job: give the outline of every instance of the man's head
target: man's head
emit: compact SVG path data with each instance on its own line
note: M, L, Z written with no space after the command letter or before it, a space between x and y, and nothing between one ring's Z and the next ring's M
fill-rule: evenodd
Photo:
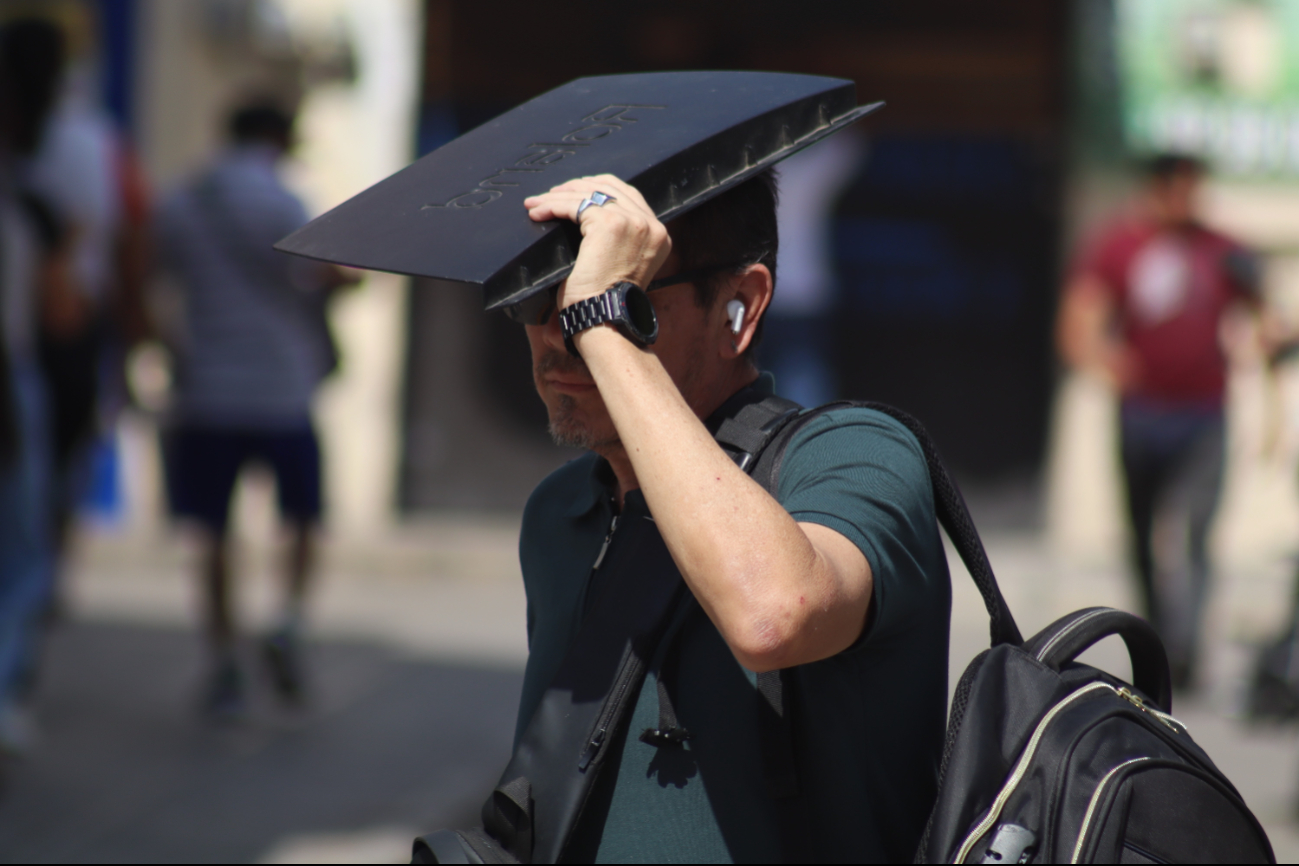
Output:
M663 279L687 272L706 271L698 280L666 286L649 294L659 320L659 340L651 347L692 409L703 418L757 374L751 355L761 335L761 321L773 292L778 241L776 225L777 186L774 171L768 170L708 201L667 225L673 244L672 252L655 278ZM560 443L601 451L619 446L616 430L582 360L567 354L556 315L551 314L545 324L526 327L532 351L534 382L549 411L552 436ZM734 333L727 316L727 303L736 299L745 306L739 334Z
M61 86L66 58L66 41L62 29L52 21L41 17L14 19L0 28L0 121L7 144L18 153L29 154L38 148L47 117L57 100Z
M1169 227L1180 227L1192 224L1197 221L1198 207L1198 192L1206 170L1205 162L1195 157L1179 154L1166 153L1154 156L1148 160L1145 167L1151 204L1156 220Z
M269 145L286 152L291 147L294 121L293 116L272 100L259 99L245 103L232 112L228 120L228 132L233 143L237 145Z

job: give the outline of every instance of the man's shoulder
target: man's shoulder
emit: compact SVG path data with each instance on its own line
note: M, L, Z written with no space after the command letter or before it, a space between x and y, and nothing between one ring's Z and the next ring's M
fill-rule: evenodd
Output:
M1100 226L1089 234L1083 244L1079 265L1082 270L1096 272L1114 278L1145 245L1149 241L1159 233L1159 226L1138 214L1123 214Z
M934 501L927 461L918 440L903 424L884 412L860 406L844 406L823 410L802 425L789 442L781 461L775 498L797 519L822 523L852 539L864 551L874 547L882 533L908 539L904 545L933 543Z
M917 439L905 425L885 412L859 405L845 405L822 410L815 409L805 410L805 414L816 413L801 425L786 446L786 461L795 453L818 457L837 463L859 461L865 463L874 463L884 460L899 462L897 468L923 475L927 484L928 476L924 453Z
M1231 252L1250 253L1249 248L1243 243L1235 238L1216 229L1202 224L1197 224L1194 236L1195 241L1201 246L1220 252Z
M805 416L815 413L814 417L804 425L803 430L816 425L822 425L826 427L856 427L871 428L892 433L900 433L914 443L915 438L905 426L890 414L865 404L845 402L840 405L832 403L824 407L814 407L802 410L801 415Z

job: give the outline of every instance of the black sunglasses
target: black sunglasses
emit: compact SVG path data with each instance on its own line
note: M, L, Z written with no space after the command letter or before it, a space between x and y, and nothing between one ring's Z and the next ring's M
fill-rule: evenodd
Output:
M517 303L502 308L505 315L513 321L527 325L546 325L555 309L557 293L559 285L557 284L544 291L540 291ZM727 264L694 269L652 281L646 288L646 292L684 283L692 283L716 273L728 270L735 270L744 266L740 264Z

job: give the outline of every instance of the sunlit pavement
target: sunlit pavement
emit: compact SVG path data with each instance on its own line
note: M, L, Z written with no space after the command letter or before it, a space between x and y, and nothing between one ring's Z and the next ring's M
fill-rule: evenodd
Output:
M278 709L260 679L249 721L231 728L212 728L193 712L204 657L191 625L192 590L184 545L98 535L84 544L67 591L69 620L52 638L40 698L41 741L28 758L9 767L0 814L0 858L7 862L120 861L403 862L414 833L471 821L507 756L525 646L524 607L515 558L516 523L503 518L445 518L409 526L375 544L333 542L328 548L314 614L315 701L300 715ZM1281 862L1299 862L1299 825L1294 819L1299 777L1299 737L1293 729L1250 727L1236 718L1243 678L1255 642L1270 634L1287 610L1290 565L1279 560L1224 565L1211 623L1206 685L1196 697L1173 709L1241 791L1266 826ZM1030 634L1065 612L1094 604L1129 605L1129 588L1112 556L1062 562L1033 535L1001 533L988 538L991 557L1023 631ZM954 569L953 679L987 640L986 617L968 576ZM241 602L251 637L271 618L277 596L269 550L257 546L245 553ZM1091 652L1089 659L1126 676L1121 644L1115 638Z

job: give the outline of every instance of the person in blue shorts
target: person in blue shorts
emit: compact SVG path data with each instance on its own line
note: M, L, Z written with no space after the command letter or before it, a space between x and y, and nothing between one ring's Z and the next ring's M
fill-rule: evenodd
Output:
M236 646L236 629L231 606L230 502L240 471L249 464L262 463L275 475L281 514L290 530L285 607L281 622L262 644L262 656L280 696L298 704L305 694L301 644L305 600L311 579L315 529L321 518L321 453L310 413L314 390L336 362L324 317L324 300L330 290L355 280L333 267L288 259L271 250L272 243L307 221L302 203L282 185L275 168L291 142L292 117L272 104L254 102L235 111L230 120L231 146L210 166L165 199L157 214L156 229L161 264L179 289L185 314L182 333L177 336L177 388L164 448L170 504L175 515L198 525L202 542L201 565L212 670L203 701L207 710L220 718L236 718L245 711L245 680Z

